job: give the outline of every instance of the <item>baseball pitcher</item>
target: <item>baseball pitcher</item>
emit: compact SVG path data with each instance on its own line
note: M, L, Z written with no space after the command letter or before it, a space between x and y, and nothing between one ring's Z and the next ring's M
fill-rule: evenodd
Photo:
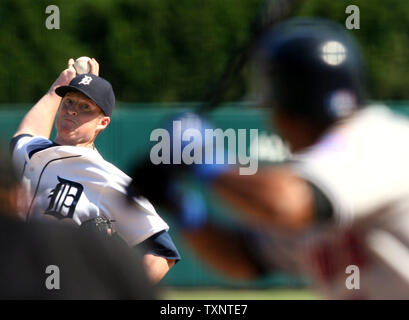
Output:
M75 60L69 59L68 68L62 72L50 89L32 108L23 119L11 142L13 160L24 184L27 208L21 213L24 220L58 221L87 226L91 223L96 223L99 228L106 221L108 233L114 232L132 247L139 248L144 254L144 262L148 274L155 283L161 279L180 257L176 248L168 233L169 227L157 213L149 201L142 197L134 198L130 205L125 199L126 187L131 180L128 176L109 162L105 161L95 148L94 142L98 135L109 125L115 104L114 92L109 82L98 76L100 66L95 59L89 61L91 73L77 75L73 66ZM50 135L54 119L57 132L56 138L51 142Z

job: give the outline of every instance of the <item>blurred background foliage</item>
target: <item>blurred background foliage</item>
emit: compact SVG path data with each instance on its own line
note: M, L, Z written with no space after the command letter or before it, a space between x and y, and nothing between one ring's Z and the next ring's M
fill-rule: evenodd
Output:
M81 0L62 1L2 0L0 6L0 103L32 103L39 99L66 65L69 57L89 56L97 59L101 65L101 75L112 82L119 102L177 102L200 101L209 86L217 80L230 56L250 37L251 23L263 1L259 0ZM406 80L409 69L409 0L361 0L355 1L333 0L309 0L303 2L295 15L320 16L334 19L344 25L347 16L345 8L352 3L360 7L360 29L348 31L358 39L363 49L367 62L372 99L409 99ZM245 79L246 69L236 81L225 97L226 101L240 100L245 95L248 84ZM49 15L45 13L47 5L57 5L60 10L60 30L48 30L44 24Z

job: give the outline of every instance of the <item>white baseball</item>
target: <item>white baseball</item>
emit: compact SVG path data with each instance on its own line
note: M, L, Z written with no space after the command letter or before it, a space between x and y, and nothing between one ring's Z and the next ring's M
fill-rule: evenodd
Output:
M77 75L88 73L90 72L90 66L88 63L89 60L92 60L88 57L85 56L77 58L74 64L74 67L76 70Z

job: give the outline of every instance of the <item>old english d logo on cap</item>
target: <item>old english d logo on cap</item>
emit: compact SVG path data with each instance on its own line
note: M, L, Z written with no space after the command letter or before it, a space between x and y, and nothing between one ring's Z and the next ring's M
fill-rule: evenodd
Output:
M62 97L68 92L73 91L81 92L82 93L97 104L98 107L102 110L105 115L110 116L112 115L112 112L115 106L115 96L111 84L106 80L100 77L90 73L86 74L79 75L72 79L68 86L62 86L55 89L55 93Z
M93 79L89 76L86 76L86 74L78 84L89 85Z

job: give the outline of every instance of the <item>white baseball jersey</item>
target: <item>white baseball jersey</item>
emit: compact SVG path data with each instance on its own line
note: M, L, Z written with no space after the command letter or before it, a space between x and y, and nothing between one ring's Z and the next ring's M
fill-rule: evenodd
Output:
M153 235L163 230L167 231L169 227L157 213L149 201L143 198L134 199L134 203L130 204L126 201L126 187L131 180L127 175L110 163L104 160L97 150L85 147L67 146L60 146L43 137L24 135L18 138L13 153L13 161L21 175L27 198L27 207L24 213L27 220L46 220L70 222L74 222L79 225L86 221L99 216L104 216L115 221L114 228L125 241L131 246L138 244Z
M325 297L340 299L396 299L409 298L409 121L382 107L369 107L357 113L353 118L346 120L326 135L318 143L298 156L298 161L292 166L301 176L319 188L333 206L333 218L329 221L324 221L298 236L290 235L278 230L272 234L266 234L258 239L259 248L271 265L305 274L312 278Z

